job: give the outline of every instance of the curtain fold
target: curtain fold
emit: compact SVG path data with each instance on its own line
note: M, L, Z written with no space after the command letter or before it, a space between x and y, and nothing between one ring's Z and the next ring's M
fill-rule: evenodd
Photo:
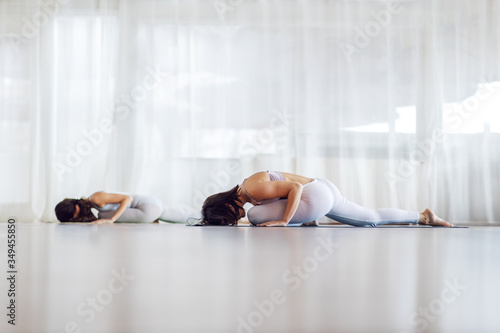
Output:
M451 222L498 223L500 211L495 201L499 194L500 82L500 1L437 0L393 2L380 1L274 0L258 1L84 0L8 0L0 2L0 168L4 178L0 195L1 219L13 216L25 221L55 219L53 208L62 198L87 196L100 189L154 195L168 204L199 208L206 196L231 188L253 172L274 169L331 179L349 199L373 208L394 207L419 211L429 206Z

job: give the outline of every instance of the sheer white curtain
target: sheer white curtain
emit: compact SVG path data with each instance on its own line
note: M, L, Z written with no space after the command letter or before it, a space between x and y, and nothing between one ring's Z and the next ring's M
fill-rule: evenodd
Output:
M254 171L275 169L331 179L349 199L370 207L396 207L418 211L429 206L453 222L495 223L500 217L500 209L495 203L499 195L500 79L500 1L482 0L387 1L279 0L162 0L152 1L6 0L0 2L0 168L3 179L0 194L1 217L15 216L22 220L54 220L53 206L62 198L86 196L98 190L123 191L155 195L168 204L198 207L207 195L232 187Z

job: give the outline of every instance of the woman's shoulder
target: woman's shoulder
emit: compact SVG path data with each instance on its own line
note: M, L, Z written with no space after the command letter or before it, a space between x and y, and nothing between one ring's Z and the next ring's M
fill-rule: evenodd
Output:
M268 172L266 171L261 171L253 174L249 177L246 179L259 180L269 180Z
M94 204L94 205L99 207L103 205L100 202L101 197L107 193L104 191L95 191L97 192L92 193L88 198L90 202Z
M251 187L256 184L263 183L261 182L266 182L270 181L270 179L267 171L260 171L262 172L257 172L253 174L244 180L245 187Z
M108 204L113 204L122 202L124 198L128 197L133 200L134 197L128 193L114 192L97 191L90 196L89 199L94 205L101 208L107 205Z
M91 201L95 199L96 198L102 197L102 196L107 194L107 192L103 191L97 191L93 193L88 197Z

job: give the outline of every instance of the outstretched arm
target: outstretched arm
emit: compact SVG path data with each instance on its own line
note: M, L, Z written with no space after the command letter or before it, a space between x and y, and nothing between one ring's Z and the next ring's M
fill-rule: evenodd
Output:
M244 184L248 193L257 200L261 200L279 198L287 198L287 205L281 221L269 221L258 225L261 226L286 226L294 215L298 207L303 189L303 185L301 183L293 181L257 181L253 182L248 182Z
M107 193L102 191L100 192L96 192L92 197L92 201L97 205L102 207L107 204L119 203L120 205L119 207L110 219L100 219L93 222L95 223L112 223L116 221L125 211L130 203L132 202L133 198L129 195L113 193Z

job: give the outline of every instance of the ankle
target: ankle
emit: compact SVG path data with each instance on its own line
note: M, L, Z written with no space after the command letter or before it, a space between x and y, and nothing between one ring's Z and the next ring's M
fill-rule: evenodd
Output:
M419 219L418 224L426 224L427 220L425 215L423 214L425 213L419 213Z

